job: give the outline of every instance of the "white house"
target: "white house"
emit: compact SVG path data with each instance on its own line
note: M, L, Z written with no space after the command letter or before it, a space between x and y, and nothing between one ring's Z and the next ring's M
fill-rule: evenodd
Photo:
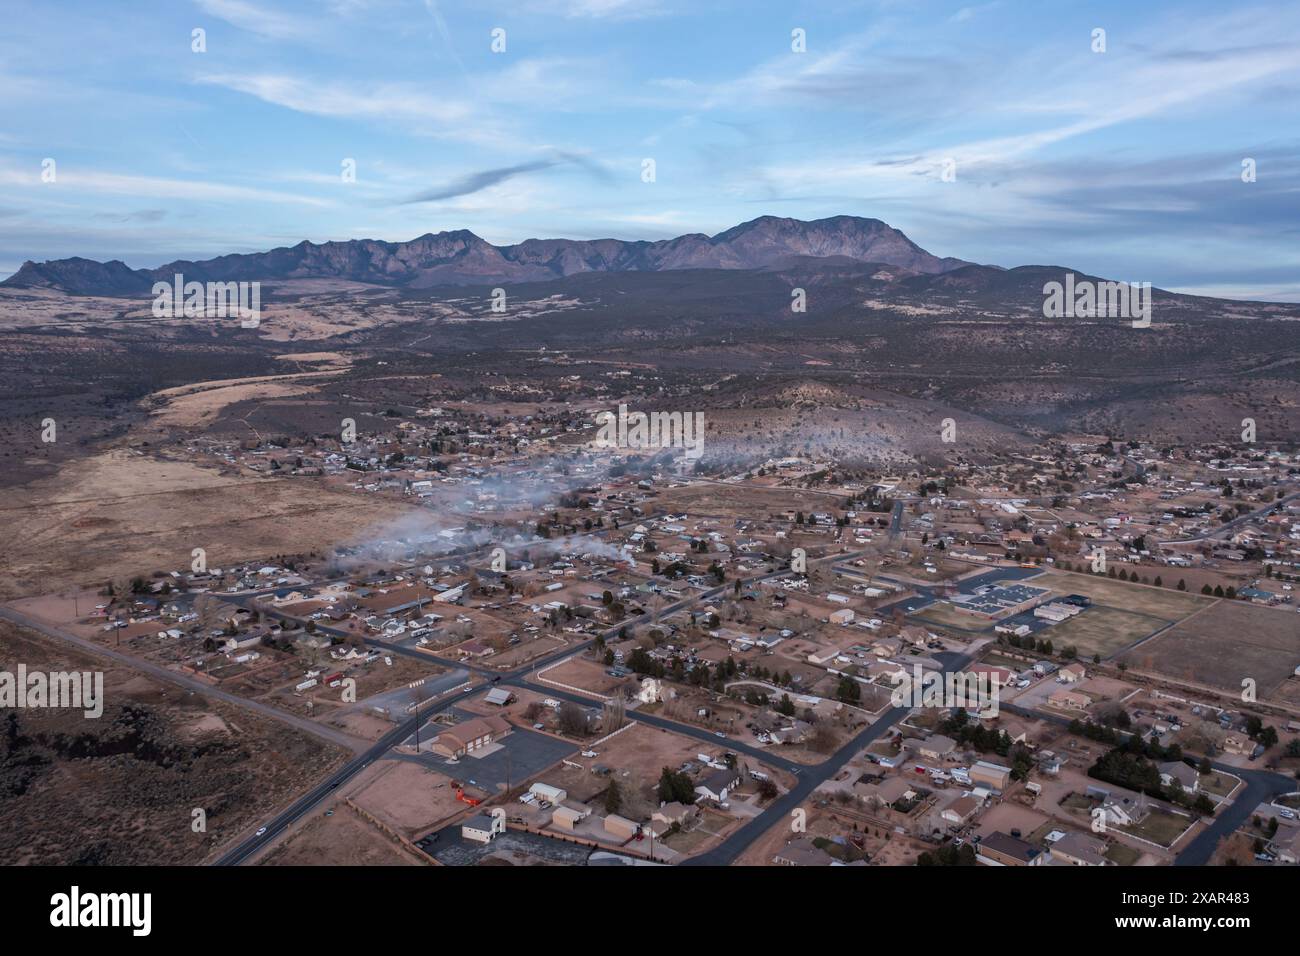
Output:
M695 788L695 792L699 797L719 803L725 802L728 796L740 783L740 775L737 771L728 769L719 769L703 778Z

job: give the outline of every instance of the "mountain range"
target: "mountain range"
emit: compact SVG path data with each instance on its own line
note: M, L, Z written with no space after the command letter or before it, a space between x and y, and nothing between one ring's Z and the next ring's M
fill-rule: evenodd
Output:
M909 240L902 232L877 219L841 215L813 221L763 216L712 236L694 233L659 241L532 239L513 245L494 246L466 229L428 234L403 243L364 239L318 243L305 242L260 253L226 255L203 261L178 260L153 269L132 269L122 262L69 258L37 263L28 261L0 286L53 289L76 295L147 295L155 281L171 281L178 272L188 281L254 281L331 278L413 289L447 285L479 285L497 282L537 282L586 273L653 272L695 269L749 270L778 268L809 259L875 263L898 267L917 274L938 275L971 265L961 259L936 257Z

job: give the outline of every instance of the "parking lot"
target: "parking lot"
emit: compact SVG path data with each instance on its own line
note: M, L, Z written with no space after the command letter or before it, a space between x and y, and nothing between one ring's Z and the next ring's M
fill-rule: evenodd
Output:
M524 864L540 861L557 865L584 865L593 848L586 845L566 842L531 833L509 830L497 836L488 844L461 838L459 824L444 829L436 842L432 842L425 850L441 864L451 866L471 866L479 864L488 855L502 855L514 857L517 862Z
M427 752L417 755L402 755L401 759L413 760L490 793L516 785L538 774L557 762L578 752L576 745L549 735L515 727L511 733L498 739L480 755L464 756L454 763L439 755ZM428 723L419 731L423 742L439 732L440 724ZM458 720L467 720L477 716L459 709L452 709Z

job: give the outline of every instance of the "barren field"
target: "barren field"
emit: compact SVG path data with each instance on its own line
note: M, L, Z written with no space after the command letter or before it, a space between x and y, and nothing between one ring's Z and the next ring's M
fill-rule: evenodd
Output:
M955 630L959 632L982 633L991 629L995 623L993 619L959 609L946 602L937 602L910 616L914 620L937 627Z
M607 695L616 687L625 682L627 678L615 678L607 674L604 666L576 656L543 672L543 681L548 680L580 689L595 695Z
M314 372L299 372L227 381L205 382L156 392L151 398L165 402L163 406L153 412L153 424L184 428L202 428L212 424L227 406L252 399L273 399L314 393L313 381L324 375L340 374L345 368Z
M7 730L0 741L0 864L196 864L342 763L345 753L303 733L230 705L210 702L122 667L0 623L0 658L10 667L21 661L30 669L103 671L105 706L102 718L88 719L78 710L10 710L5 716ZM206 812L206 832L195 833L190 825L195 808Z
M1136 648L1124 657L1132 667L1239 692L1246 677L1255 680L1260 698L1267 697L1282 685L1300 662L1300 624L1294 611L1261 607L1238 601L1220 600L1216 605Z
M57 477L12 490L3 508L8 541L0 565L0 597L11 598L78 584L100 587L111 575L187 567L195 547L203 547L213 567L266 555L328 549L346 539L407 513L408 509L392 501L333 490L316 481L231 478L188 464L150 458L121 448L66 465Z
M352 798L356 803L410 839L415 839L451 818L468 810L468 806L456 799L448 777L411 762L387 759L378 763L374 769L373 778L363 789L355 792Z
M334 815L326 817L322 811L313 815L306 824L300 824L293 834L269 853L259 864L273 866L419 866L419 862L409 853L404 851L389 837L340 801L334 807Z
M760 489L749 485L742 487L719 483L669 489L660 494L658 502L671 511L683 510L695 515L738 517L765 516L769 513L783 513L792 509L808 512L841 508L843 501L841 496L789 488Z

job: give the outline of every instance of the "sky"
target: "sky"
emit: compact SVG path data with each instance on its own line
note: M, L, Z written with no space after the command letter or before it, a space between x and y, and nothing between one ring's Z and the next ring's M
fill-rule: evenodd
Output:
M468 229L498 245L536 237L653 239L720 231L764 214L809 219L845 214L883 219L935 254L1006 266L1043 264L1198 294L1300 302L1300 3L1225 4L1205 2L831 0L802 4L737 0L114 0L0 0L0 277L25 261L80 256L141 267L315 241L373 238L398 241L441 230Z

